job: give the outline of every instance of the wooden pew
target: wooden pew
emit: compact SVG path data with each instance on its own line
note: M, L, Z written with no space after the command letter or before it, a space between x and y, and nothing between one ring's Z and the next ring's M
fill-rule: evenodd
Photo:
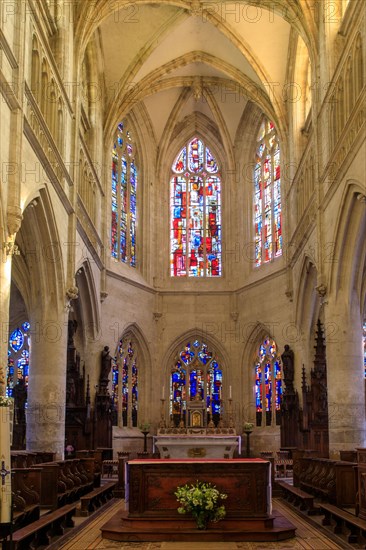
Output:
M88 468L93 470L94 480L94 486L99 488L101 480L102 462L102 450L80 450L76 452L76 458L83 459L94 459L94 467L90 464Z
M317 458L301 457L297 466L299 488L316 496L340 507L355 506L356 498L355 468L358 464L344 461L339 461L323 458Z
M324 525L332 525L332 519L335 523L333 531L337 534L348 533L348 543L359 543L362 536L364 542L366 535L366 521L336 506L326 503L321 503L319 507L321 511L325 516L321 523Z
M113 491L117 484L117 480L113 482L108 482L90 492L85 495L80 497L81 506L80 511L80 516L87 516L98 508L103 504L113 497Z
M78 499L83 495L93 489L94 483L94 478L86 472L84 465L86 459L71 459L69 460L52 462L41 464L37 464L33 467L41 470L41 490L40 503L41 507L55 509L70 503Z
M76 507L76 502L62 507L47 514L31 524L16 531L12 535L12 541L9 536L3 544L3 550L27 550L40 547L47 546L51 543L53 537L59 535L63 535L66 528L70 528L74 526L74 522L71 517L75 515Z
M314 515L319 513L319 508L314 506L314 496L304 491L297 487L295 487L286 482L281 480L277 480L276 485L281 487L283 494L284 498L294 505L299 507L299 509L303 511L307 511L307 515Z
M31 467L36 464L50 462L54 461L55 457L55 453L39 451L35 452L31 452L22 450L18 450L16 451L11 451L11 464L12 468L24 468Z
M40 515L40 500L41 480L40 473L37 469L29 468L14 468L12 471L12 488L13 510L13 518L14 528L17 529L26 525L38 519Z

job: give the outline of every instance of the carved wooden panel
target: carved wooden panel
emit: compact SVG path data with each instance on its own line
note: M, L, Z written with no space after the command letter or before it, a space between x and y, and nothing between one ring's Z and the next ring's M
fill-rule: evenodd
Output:
M228 495L225 505L228 517L266 517L268 508L269 462L258 460L249 461L245 460L215 461L188 461L160 460L158 461L132 461L128 462L129 478L129 516L180 517L177 511L178 505L174 492L179 485L190 484L199 481L209 482L216 486L220 491Z

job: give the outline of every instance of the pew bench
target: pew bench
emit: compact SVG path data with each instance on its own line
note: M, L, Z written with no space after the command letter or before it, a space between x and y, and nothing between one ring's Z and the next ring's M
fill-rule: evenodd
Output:
M72 459L64 461L57 461L49 463L38 464L33 466L41 471L41 486L40 503L41 507L55 509L71 503L77 500L89 491L93 489L94 483L94 477L93 473L88 467L91 459Z
M80 497L81 506L79 513L80 516L87 516L109 500L113 497L113 490L117 485L117 481L115 481L106 483L83 496Z
M326 503L321 503L319 507L321 512L325 516L322 521L322 525L326 525L328 526L332 525L332 519L336 522L333 530L335 534L348 534L347 539L349 543L359 543L361 536L364 540L366 536L366 521L334 505Z
M72 518L75 515L77 504L73 503L65 506L46 514L36 521L31 524L16 531L12 534L12 541L9 536L3 544L3 550L34 550L40 547L47 546L51 543L53 537L63 535L66 528L70 528L74 527L74 522Z
M102 477L117 477L118 475L118 460L104 460L102 463Z
M314 496L308 493L297 487L295 487L284 481L276 480L276 485L281 487L284 498L289 502L299 507L299 509L303 511L307 511L308 515L314 515L318 513L318 508L314 506Z
M12 468L12 488L13 510L13 520L15 528L21 528L40 518L40 483L41 485L40 473L37 469L31 468Z

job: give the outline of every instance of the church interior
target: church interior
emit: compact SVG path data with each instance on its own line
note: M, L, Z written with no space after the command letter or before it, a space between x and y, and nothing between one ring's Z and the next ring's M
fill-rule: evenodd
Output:
M366 160L365 134L366 14L363 0L235 0L2 0L0 7L0 182L0 228L1 232L0 295L1 318L0 365L1 524L16 526L20 548L43 530L34 528L21 538L20 532L40 520L40 509L66 509L52 521L70 523L73 501L92 491L94 500L82 501L81 511L88 515L104 496L125 497L125 465L130 461L147 461L139 474L148 480L157 461L169 479L169 460L183 461L194 478L203 460L208 466L202 479L221 479L217 464L226 463L225 490L234 491L230 480L244 476L252 492L260 493L256 459L268 465L265 474L275 496L294 501L310 514L320 511L343 532L351 526L348 543L366 536L366 297ZM227 531L246 528L248 509L228 506ZM265 495L258 515L272 513ZM76 478L80 491L70 489Z

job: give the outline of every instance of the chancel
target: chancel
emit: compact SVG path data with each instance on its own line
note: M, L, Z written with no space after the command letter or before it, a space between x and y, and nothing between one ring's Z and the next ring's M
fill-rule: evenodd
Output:
M214 526L216 542L236 519L247 541L257 517L242 519L234 499L252 500L257 497L254 470L262 467L272 512L258 525L272 541L295 536L292 527L280 534L285 498L307 515L316 512L349 543L362 543L366 530L365 450L366 446L366 340L365 3L360 0L278 0L272 4L255 0L140 0L113 2L106 0L4 0L0 2L0 229L1 237L0 288L1 333L0 344L0 516L4 550L45 546L73 524L74 513L92 514L113 495L122 500L134 460L149 461L132 479L153 480L157 485L135 493L153 517L152 505L162 498L170 522L184 525L172 496L178 482L175 468L189 484L198 470L201 483L217 483L227 497L228 518ZM241 470L239 486L232 483L234 469ZM169 477L158 487L156 471ZM184 533L191 544L198 535Z
M235 450L241 451L241 437L236 435L233 418L231 386L226 400L223 399L222 388L222 372L216 359L205 343L195 340L191 346L189 342L179 354L176 362L171 372L169 389L171 398L168 403L169 411L169 423L166 422L165 398L161 398L161 418L157 436L153 438L154 442L163 458L183 458L187 457L208 458L233 458ZM163 397L165 394L163 387Z

